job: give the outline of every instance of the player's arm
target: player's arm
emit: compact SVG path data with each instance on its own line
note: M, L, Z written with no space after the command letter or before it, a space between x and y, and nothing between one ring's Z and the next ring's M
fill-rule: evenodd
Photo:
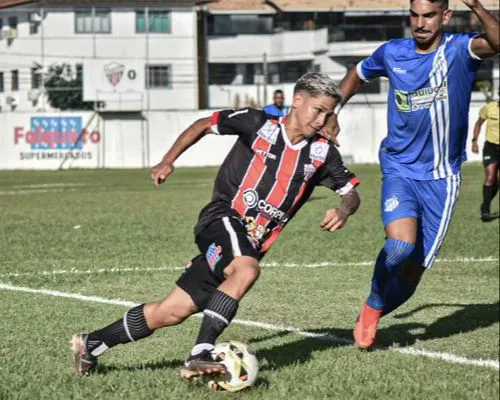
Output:
M210 131L211 127L211 117L199 119L196 121L184 131L181 134L176 140L172 146L164 156L161 162L152 168L151 173L151 178L155 186L159 187L174 170L174 163L181 154L198 141Z
M479 0L462 0L474 13L480 21L485 31L485 34L478 36L471 41L471 46L470 48L473 53L480 58L492 56L500 52L500 38L499 21L488 11L487 11Z
M472 142L472 152L476 154L480 153L479 152L479 149L477 141L480 134L481 128L485 120L480 116L476 122L474 128Z
M360 203L360 198L358 193L356 189L352 188L349 192L342 196L342 201L339 207L327 210L324 218L320 225L321 228L326 231L333 232L344 227L349 217L356 212L359 207Z
M328 119L326 124L320 133L324 137L334 142L337 147L340 146L336 138L340 130L338 123L337 115L342 107L354 94L358 92L365 82L373 78L382 76L386 76L385 55L387 42L378 48L374 53L357 64L356 67L349 71L340 83L339 88L342 95L341 102L336 105L334 114Z

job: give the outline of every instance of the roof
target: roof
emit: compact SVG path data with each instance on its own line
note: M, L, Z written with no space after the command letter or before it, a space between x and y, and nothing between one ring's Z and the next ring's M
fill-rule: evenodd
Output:
M409 0L212 0L208 0L208 10L212 13L241 13L245 12L250 13L270 11L275 9L287 12L312 11L335 11L358 10L405 10L409 8ZM500 0L482 0L483 5L488 9L493 10L498 10ZM450 0L450 8L464 10L468 9L461 0Z
M85 5L110 5L114 4L129 5L137 5L142 3L149 4L160 3L163 5L179 4L177 5L194 5L196 0L137 0L133 1L115 0L106 0L102 1L94 0L82 0L78 1L74 0L0 0L0 8L7 8L31 3L38 5L44 4L49 5L74 5L78 6Z

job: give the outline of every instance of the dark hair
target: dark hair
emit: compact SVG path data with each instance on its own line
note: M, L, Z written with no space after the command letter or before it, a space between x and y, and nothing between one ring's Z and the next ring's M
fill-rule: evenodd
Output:
M278 89L274 91L273 94L273 95L280 94L284 95L284 92L282 90Z
M338 87L330 76L324 73L316 72L309 72L300 77L296 83L294 90L294 94L303 91L314 97L320 96L321 95L333 97L338 103L342 97Z
M449 7L449 0L428 0L429 2L434 3L438 3L442 4L445 9L448 9ZM411 3L415 0L410 0L410 4Z

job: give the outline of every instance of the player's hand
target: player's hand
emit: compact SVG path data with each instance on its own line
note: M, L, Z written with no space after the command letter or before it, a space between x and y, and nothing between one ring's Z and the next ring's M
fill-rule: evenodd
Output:
M480 153L479 152L479 147L477 142L473 142L472 145L472 152L476 154Z
M339 124L338 123L338 119L336 114L332 114L328 119L324 127L317 133L321 136L332 142L333 142L336 147L339 147L340 145L337 139L337 135L339 134L340 130Z
M481 3L477 0L462 0L465 5L467 5L470 9L474 8L480 4Z
M161 184L166 180L168 176L172 174L174 170L174 166L171 164L166 162L162 162L158 164L151 169L151 178L154 184L158 189L160 184Z
M333 232L344 227L349 216L343 211L338 208L334 208L336 209L331 209L327 210L324 218L320 225L321 228L326 231Z

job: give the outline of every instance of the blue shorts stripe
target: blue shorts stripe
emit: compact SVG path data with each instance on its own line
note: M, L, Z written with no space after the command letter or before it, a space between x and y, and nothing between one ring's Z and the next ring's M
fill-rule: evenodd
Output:
M424 264L425 268L430 268L434 262L446 234L448 230L452 215L458 198L460 185L460 174L453 175L446 178L447 189L447 195L439 228L431 248L426 255Z

